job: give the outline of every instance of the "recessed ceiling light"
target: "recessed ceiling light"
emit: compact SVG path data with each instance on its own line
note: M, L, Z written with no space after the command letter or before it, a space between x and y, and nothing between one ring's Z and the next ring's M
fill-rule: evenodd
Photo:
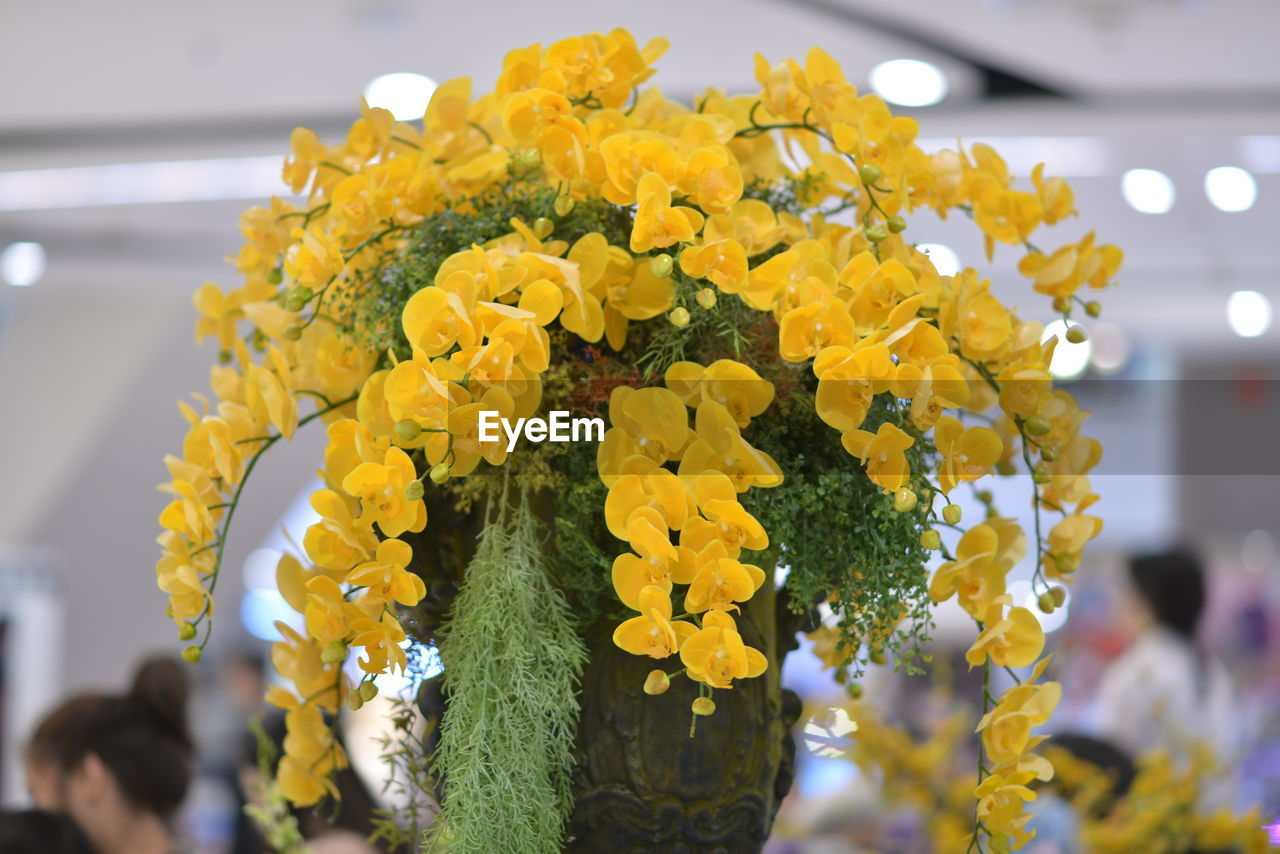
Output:
M1139 212L1151 214L1163 214L1172 209L1176 196L1174 184L1168 175L1157 170L1149 169L1130 169L1123 174L1121 184L1122 194L1129 205Z
M1051 375L1061 379L1072 379L1082 374L1089 362L1092 351L1092 342L1087 338L1079 344L1072 343L1066 339L1066 333L1071 328L1080 324L1059 319L1047 324L1041 338L1042 345L1054 337L1058 339L1049 368Z
M897 59L880 63L872 68L869 77L871 88L887 101L904 106L915 107L932 105L942 101L948 92L947 78L938 66L925 61L909 59Z
M365 88L363 93L366 101L372 107L379 107L389 110L397 121L408 121L422 118L437 84L434 80L422 74L402 72L381 75L373 79Z
M1257 184L1252 174L1246 170L1238 167L1225 166L1211 169L1205 175L1204 187L1207 196L1212 204L1219 210L1226 212L1243 212L1251 208L1256 200L1258 192Z
M943 244L931 243L923 243L915 245L917 250L927 255L939 274L945 276L952 276L959 272L961 267L958 255L949 247Z
M1233 292L1229 297L1227 303L1227 319L1232 330L1240 337L1251 338L1261 336L1270 328L1272 317L1272 307L1269 299L1258 291L1244 290Z
M7 246L0 254L0 277L10 285L24 287L33 285L44 275L47 260L45 250L41 244L34 242L15 242Z

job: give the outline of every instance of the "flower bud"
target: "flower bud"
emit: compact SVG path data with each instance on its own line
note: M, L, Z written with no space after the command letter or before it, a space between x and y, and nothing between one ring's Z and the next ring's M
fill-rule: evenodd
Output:
M270 269L266 275L266 279L269 284L277 285L281 283L283 279L283 273L281 268L277 266Z
M193 645L183 649L182 654L183 659L192 664L198 663L202 657L202 647Z
M1042 613L1047 614L1052 614L1056 608L1056 604L1051 593L1046 591L1037 598L1037 606Z
M892 233L901 233L908 226L905 218L899 215L895 215L888 218L886 223L888 230Z
M873 243L878 243L886 239L888 235L886 228L882 225L875 225L864 230L864 234L867 239Z
M197 633L196 627L192 622L188 621L182 624L179 628L178 635L180 640L187 641L194 639Z
M376 685L372 680L368 680L361 683L359 687L359 693L363 701L367 703L373 700L378 694L378 689Z
M880 166L873 164L862 164L858 170L859 178L864 186L870 186L875 184L883 174Z
M345 660L347 651L346 645L340 641L334 641L325 647L321 654L321 661L327 664L333 664L340 663Z
M402 419L397 421L394 428L397 436L402 440L408 442L416 440L423 432L420 424L412 419Z
M653 275L659 278L664 278L670 275L674 268L674 260L670 254L662 253L651 258L650 263L650 268Z
M419 500L423 497L425 490L423 484L420 480L414 480L405 485L403 493L405 499L411 501Z
M561 217L565 217L574 209L575 203L574 199L567 195L558 195L553 202L553 209L556 215Z
M1080 344L1087 340L1087 335L1083 327L1077 325L1069 328L1066 332L1065 338L1069 343L1076 344Z
M233 356L230 350L222 349L217 353L217 359L220 364L229 364L232 360Z
M545 217L539 217L534 220L532 231L539 240L544 240L552 234L554 229L554 223L549 219Z
M536 148L522 150L516 159L517 165L526 169L531 169L537 167L541 162L541 152Z
M868 656L871 663L877 665L881 665L885 664L887 660L887 656L883 648L871 649Z
M1058 571L1064 574L1071 574L1078 568L1079 560L1075 555L1068 554L1054 555L1054 561Z
M909 512L917 506L918 498L917 494L912 490L907 488L903 488L896 491L893 498L893 506L896 511L901 512Z
M850 682L846 687L846 691L851 698L856 700L861 698L863 695L863 687L861 683L855 682Z
M704 716L709 716L715 712L715 702L708 697L697 697L692 704L692 710L695 715Z
M300 339L303 330L301 326L297 324L290 324L283 329L282 336L285 340L296 341Z
M717 303L717 296L715 291L711 288L703 288L697 292L695 299L703 309L708 310L714 308Z
M1060 586L1054 586L1049 592L1055 604L1060 607L1066 603L1067 592L1065 588Z
M358 711L364 705L364 701L359 691L351 691L348 695L348 706L353 711Z
M1024 423L1025 432L1032 436L1041 436L1050 432L1052 428L1052 424L1048 418L1042 415L1036 415L1029 417Z
M992 492L984 489L977 492L975 497L981 502L988 505L992 503L994 499Z
M677 307L669 313L668 318L671 323L678 328L682 328L688 325L690 321L690 315L687 309L683 307Z
M1069 297L1063 296L1058 296L1053 299L1052 306L1055 311L1061 314L1065 314L1069 312L1071 307L1071 301Z
M961 507L957 504L950 504L943 508L942 514L944 521L951 525L958 525L962 515Z
M920 543L926 550L938 550L941 545L941 541L940 534L935 529L930 529L923 532L920 536Z
M1051 474L1041 465L1037 465L1033 470L1033 481L1037 484L1041 485L1049 483L1052 478Z
M1012 475L1017 472L1014 462L1010 459L1003 459L997 462L996 469L998 474L1006 476Z
M1087 315L1094 318L1099 317L1102 309L1101 303L1095 300L1087 301L1084 307Z
M1047 462L1056 462L1059 458L1059 452L1052 446L1043 446L1040 450L1042 459Z
M438 485L446 482L450 476L450 470L448 465L444 463L439 463L430 470L429 476L433 483Z
M670 688L670 678L665 672L659 669L654 669L648 674L643 686L644 693L651 695L657 695L665 693Z

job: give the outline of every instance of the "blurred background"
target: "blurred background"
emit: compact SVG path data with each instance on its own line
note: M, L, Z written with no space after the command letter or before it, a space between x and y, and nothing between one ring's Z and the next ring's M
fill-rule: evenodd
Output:
M1047 247L1079 239L1087 229L1126 250L1125 264L1087 343L1060 349L1054 368L1093 414L1084 431L1102 441L1106 457L1094 481L1106 527L1078 571L1069 604L1046 620L1068 697L1088 698L1105 666L1127 646L1125 559L1133 552L1187 542L1207 558L1211 602L1200 640L1229 666L1237 691L1241 804L1262 801L1268 822L1280 814L1280 450L1280 334L1271 319L1280 288L1280 60L1280 6L1270 0L652 0L646 3L363 0L185 3L7 0L0 13L0 626L0 803L24 803L20 749L38 715L66 692L121 685L144 652L179 648L152 573L163 453L177 451L184 427L173 401L207 385L214 349L193 347L191 294L204 280L232 285L238 212L285 190L278 174L292 128L302 124L336 140L357 114L360 94L406 118L420 116L433 82L466 75L485 92L509 48L617 26L672 42L653 82L679 100L711 85L732 92L756 92L751 55L758 50L774 62L820 44L841 63L850 79L919 118L925 149L989 141L1023 180L1038 161L1071 182L1080 214L1040 239ZM273 450L237 518L219 598L214 640L201 665L197 723L211 751L235 736L255 704L273 621L288 611L273 589L276 558L311 521L306 500L324 439L315 430ZM973 230L924 215L910 225L940 266L974 262L1024 315L1048 319L1048 300L1032 295L1008 250L986 267ZM786 822L798 838L821 833L824 800L868 784L850 762L807 757ZM224 851L234 804L211 775L193 793L188 830L204 851ZM787 679L814 706L843 695L814 659L795 655ZM350 741L361 770L376 778L376 752L358 718ZM1026 507L1029 485L1013 477L995 488L1005 513ZM936 644L965 643L970 629L941 612ZM1089 709L1066 704L1058 727L1085 727ZM887 674L871 674L867 692L901 693Z

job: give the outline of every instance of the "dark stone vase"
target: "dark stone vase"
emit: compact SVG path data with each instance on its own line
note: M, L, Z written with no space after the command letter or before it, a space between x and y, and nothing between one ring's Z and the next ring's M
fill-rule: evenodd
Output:
M641 854L751 854L762 849L781 801L794 781L794 744L790 732L801 711L798 697L780 687L780 660L795 644L795 617L779 607L778 597L767 587L758 592L739 622L746 643L767 653L771 666L761 677L736 681L734 689L714 691L715 714L698 718L695 735L690 736L691 704L698 695L696 683L682 676L672 680L670 691L654 697L641 690L647 673L657 664L674 671L676 659L660 662L628 654L612 645L613 621L600 621L586 637L592 656L584 674L574 780L576 800L567 830L566 851L575 854Z

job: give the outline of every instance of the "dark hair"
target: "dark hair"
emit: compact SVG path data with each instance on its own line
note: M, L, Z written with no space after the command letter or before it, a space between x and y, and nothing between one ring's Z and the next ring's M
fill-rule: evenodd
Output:
M1206 595L1204 574L1200 559L1190 550L1181 548L1162 552L1135 556L1129 560L1129 573L1134 587L1148 605L1158 623L1189 640L1193 639L1205 602Z
M36 809L26 810L7 810L0 813L0 850L8 854L92 854L93 850L85 835L71 818L65 814Z
M28 750L32 761L51 763L64 773L72 773L91 752L98 757L112 774L128 802L166 819L173 814L183 801L191 779L193 744L186 718L188 686L184 664L172 658L155 658L144 661L136 671L131 688L125 696L86 694L67 700L44 719L35 732Z

